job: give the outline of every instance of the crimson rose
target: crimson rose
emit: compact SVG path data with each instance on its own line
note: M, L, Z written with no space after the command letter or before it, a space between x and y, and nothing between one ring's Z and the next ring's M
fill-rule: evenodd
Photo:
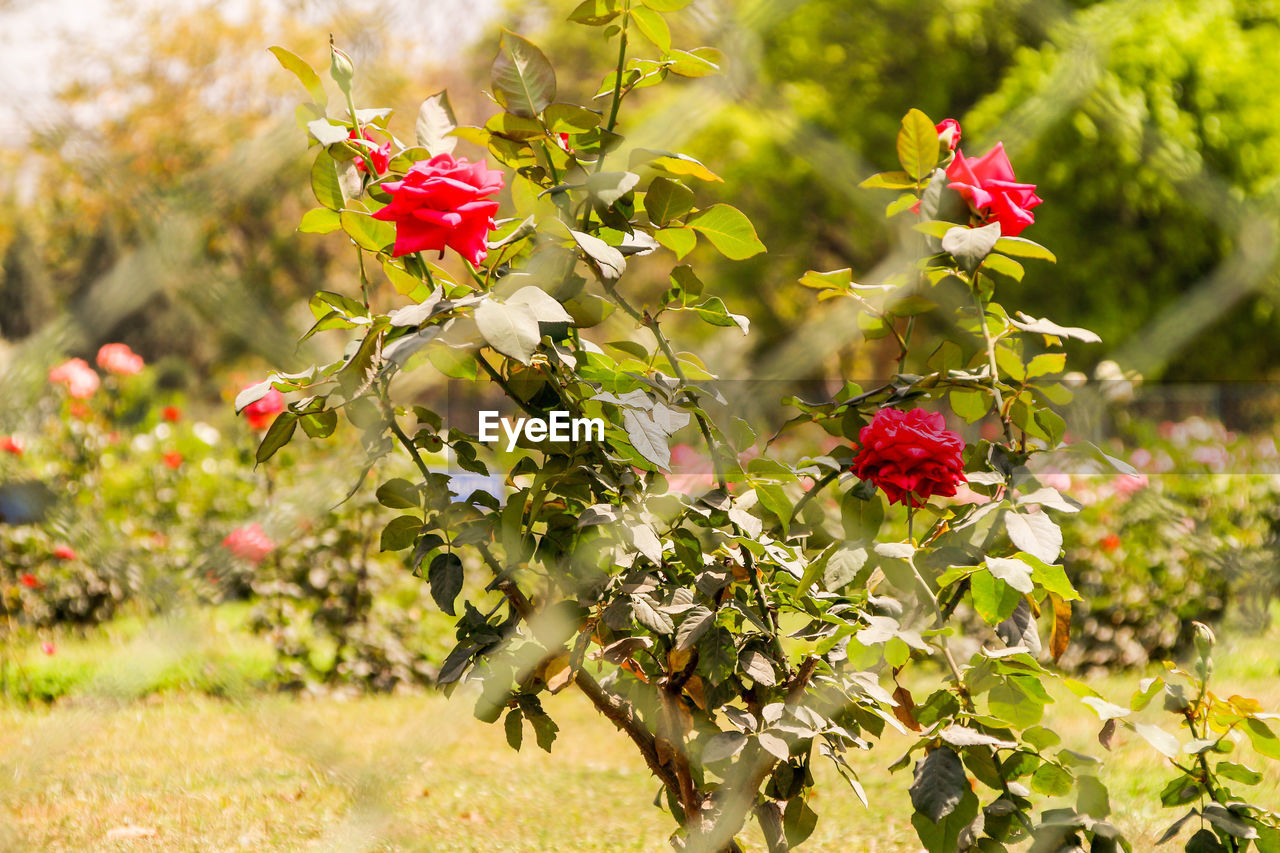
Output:
M1035 185L1015 182L1013 169L1001 143L997 143L989 152L978 158L966 158L961 150L956 150L954 159L946 171L949 186L967 200L972 208L985 222L996 221L1000 223L1002 235L1015 236L1036 220L1029 210L1043 202L1035 193Z
M390 204L373 214L374 218L395 223L397 232L392 255L399 256L420 251L452 248L474 265L482 262L487 254L486 237L495 226L493 215L499 207L499 202L486 198L503 189L504 180L502 171L488 169L484 162L470 163L465 157L456 159L448 154L440 154L427 161L414 164L402 180L387 182L381 186L393 197Z
M886 408L878 411L872 422L859 432L861 447L852 464L852 470L861 480L868 480L884 491L890 502L920 507L933 495L955 496L957 485L965 482L962 455L965 444L958 434L945 428L945 421L941 414L918 408L907 412Z

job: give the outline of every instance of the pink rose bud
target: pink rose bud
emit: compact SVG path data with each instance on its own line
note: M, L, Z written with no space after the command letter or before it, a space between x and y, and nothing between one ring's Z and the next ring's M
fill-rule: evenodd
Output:
M944 145L951 151L955 150L961 138L961 130L959 122L954 119L948 118L936 125L936 129L940 142Z

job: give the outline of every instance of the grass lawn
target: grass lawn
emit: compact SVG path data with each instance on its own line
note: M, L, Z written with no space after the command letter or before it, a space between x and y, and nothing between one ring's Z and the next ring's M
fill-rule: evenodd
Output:
M109 679L92 690L48 708L0 707L0 848L7 850L59 851L390 850L457 851L664 851L670 827L668 815L650 805L658 786L625 740L575 692L549 698L546 705L562 729L551 757L529 744L517 755L508 750L501 728L474 721L467 696L424 695L303 700L248 692L227 700L171 691L122 700ZM878 770L901 754L908 740L894 734L869 755L851 756L872 802L865 810L833 772L818 761L819 787L814 806L822 817L805 851L916 851L906 795L910 773ZM1114 818L1129 832L1137 851L1153 851L1156 835L1183 812L1162 809L1155 795L1170 777L1158 755L1134 735L1120 732L1103 777L1111 789ZM1226 639L1219 645L1217 689L1259 698L1269 710L1280 709L1280 628L1264 637ZM1069 746L1100 756L1097 719L1064 689L1049 714ZM146 631L116 648L116 673L139 655L163 670L164 651L145 652ZM1136 673L1089 680L1110 699L1124 704L1140 676ZM1271 762L1267 781L1254 790L1253 801L1280 809L1280 773ZM1258 768L1264 764L1243 744L1233 758Z

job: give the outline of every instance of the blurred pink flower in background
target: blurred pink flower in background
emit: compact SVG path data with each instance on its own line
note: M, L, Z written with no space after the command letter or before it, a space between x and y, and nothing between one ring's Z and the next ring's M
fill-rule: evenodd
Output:
M49 381L65 385L70 397L77 400L82 400L92 396L98 389L100 385L100 379L96 371L81 358L72 358L52 369L49 374Z
M40 589L43 585L32 573L23 573L20 577L20 582L26 587L32 589Z
M70 547L66 545L58 545L52 552L54 557L60 560L68 561L77 559L77 553Z
M234 529L223 541L221 545L237 557L247 560L256 564L261 562L275 549L275 544L256 522Z
M125 343L110 343L104 345L99 349L96 359L98 365L109 373L122 376L138 374L143 368L145 363L142 357L133 352Z
M1118 475L1111 484L1116 495L1123 497L1127 497L1144 488L1149 484L1148 477L1144 474L1132 475Z
M1038 475L1038 479L1046 486L1060 491L1066 491L1070 490L1072 483L1070 475L1060 472L1046 472Z
M47 655L54 655L56 652L56 645L51 642L44 642L41 646L42 652Z
M25 449L25 445L21 438L17 436L4 436L0 441L0 449L17 456L21 456Z
M282 412L285 407L284 398L280 391L272 388L261 398L245 407L243 413L252 429L261 431L267 429L278 414Z

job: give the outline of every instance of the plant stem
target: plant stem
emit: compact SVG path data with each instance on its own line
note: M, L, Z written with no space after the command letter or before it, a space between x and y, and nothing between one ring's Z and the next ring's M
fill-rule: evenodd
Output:
M615 83L610 113L606 128L611 134L616 126L622 95L622 85L628 41L628 26L630 18L630 3L628 2L624 5L622 26L620 37L618 61L616 66ZM597 161L596 169L598 173L603 162L603 152Z
M814 483L814 485L807 490L797 502L793 509L790 519L793 522L799 515L804 506L809 502L823 489L838 478L841 472L840 470L835 470L825 475Z
M991 387L996 410L1001 419L1006 441L1012 441L1012 434L1008 417L1005 412L1001 393L998 386L999 375L994 342L987 323L986 310L975 287L971 290L988 358L988 365L991 376Z

